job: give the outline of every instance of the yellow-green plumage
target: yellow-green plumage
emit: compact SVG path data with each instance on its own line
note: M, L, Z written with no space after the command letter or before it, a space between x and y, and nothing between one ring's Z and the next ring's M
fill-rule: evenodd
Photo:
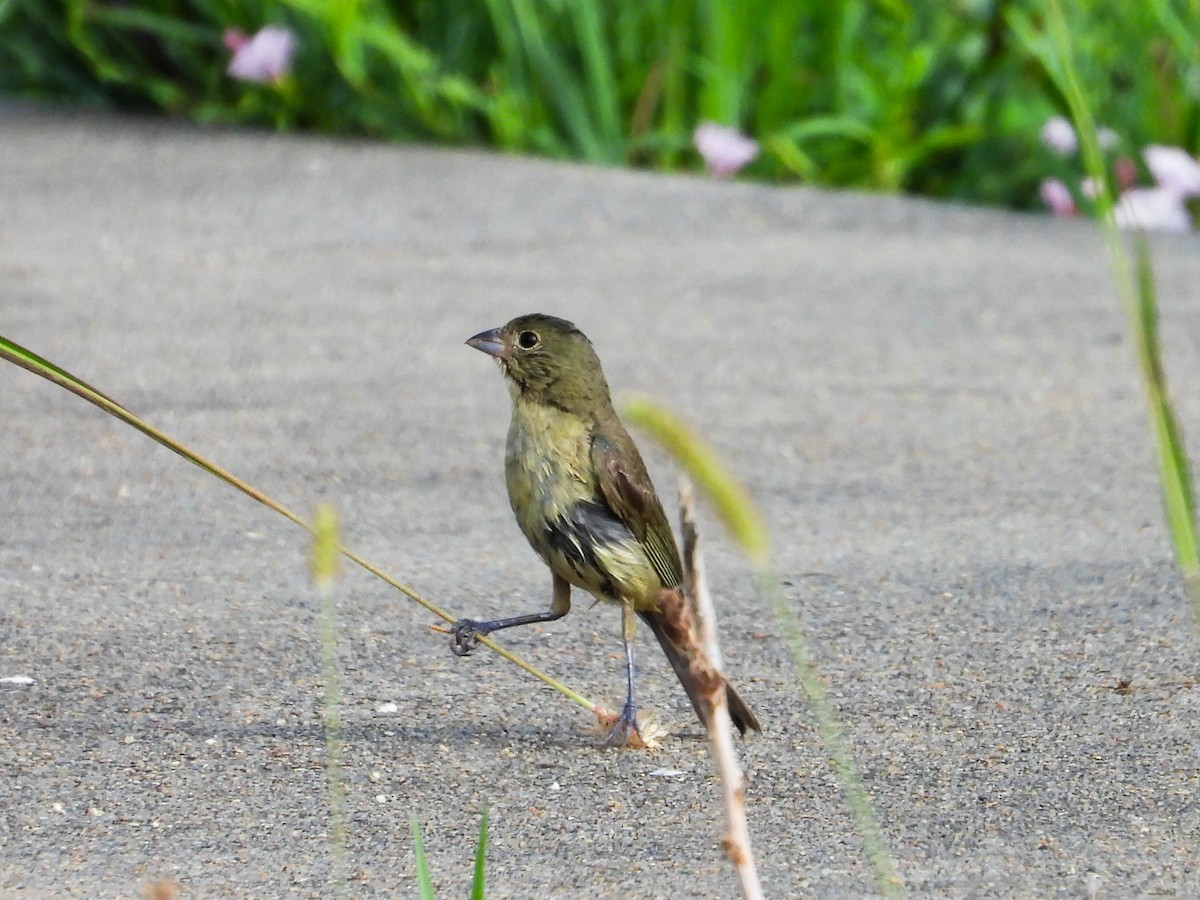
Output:
M461 621L455 625L455 652L468 653L475 635L515 625L558 618L569 610L571 585L633 609L651 626L703 722L706 714L687 661L700 652L696 647L680 647L667 633L659 608L661 590L681 585L682 569L673 534L637 448L614 410L600 363L589 340L568 321L535 313L515 319L503 327L474 336L467 343L495 357L509 381L514 406L506 446L505 471L509 499L522 532L554 574L554 601L550 612L488 622ZM741 731L762 728L732 687L725 685L730 715ZM630 661L630 695L625 708L632 712L632 665Z
M505 461L506 481L511 504L521 530L542 559L558 576L604 600L627 600L639 611L656 609L659 590L680 584L681 576L673 542L664 550L661 535L645 545L607 506L594 462L595 422L555 407L517 396L508 436Z

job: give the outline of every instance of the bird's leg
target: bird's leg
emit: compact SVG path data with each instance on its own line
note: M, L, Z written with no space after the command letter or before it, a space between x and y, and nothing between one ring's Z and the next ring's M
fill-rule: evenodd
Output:
M633 605L628 600L622 599L622 639L626 655L627 697L619 717L608 737L606 742L609 746L626 744L631 733L641 734L637 721L637 708L634 698L634 666L632 645L635 625L635 611Z
M571 588L569 583L554 573L552 604L549 611L487 621L478 621L464 618L457 621L451 628L451 649L456 656L464 656L470 653L478 643L478 638L499 630L516 626L557 620L566 615L570 608L570 596Z

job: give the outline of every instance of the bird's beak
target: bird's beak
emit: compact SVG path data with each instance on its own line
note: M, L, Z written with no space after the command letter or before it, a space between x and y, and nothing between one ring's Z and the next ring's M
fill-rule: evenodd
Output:
M507 349L505 345L499 328L482 332L468 339L466 344L494 357L503 359L507 357Z

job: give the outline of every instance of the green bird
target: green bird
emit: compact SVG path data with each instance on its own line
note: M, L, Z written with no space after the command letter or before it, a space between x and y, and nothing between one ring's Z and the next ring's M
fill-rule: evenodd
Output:
M614 410L601 364L588 338L570 322L549 315L531 314L472 337L465 343L495 358L508 381L513 405L505 455L506 489L520 529L552 573L552 601L549 611L491 621L459 620L452 628L452 650L461 657L472 650L480 637L503 628L557 620L569 612L572 586L598 598L623 604L622 635L626 655L628 697L610 740L623 742L637 728L632 647L635 611L656 635L703 725L708 723L695 661L704 655L688 631L663 612L664 589L680 588L684 576L673 533L639 452ZM756 716L726 681L727 706L734 724L744 736L747 729L762 730Z

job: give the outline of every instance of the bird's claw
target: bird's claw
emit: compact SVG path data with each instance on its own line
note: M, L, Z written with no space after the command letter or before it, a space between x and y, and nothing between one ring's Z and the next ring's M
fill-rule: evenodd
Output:
M461 657L469 655L478 644L481 633L479 629L480 623L474 620L464 618L456 621L450 630L451 636L451 649L455 655Z
M632 736L636 734L639 739L643 739L641 729L637 721L637 707L630 697L625 703L620 714L605 740L605 746L625 746L629 744Z

